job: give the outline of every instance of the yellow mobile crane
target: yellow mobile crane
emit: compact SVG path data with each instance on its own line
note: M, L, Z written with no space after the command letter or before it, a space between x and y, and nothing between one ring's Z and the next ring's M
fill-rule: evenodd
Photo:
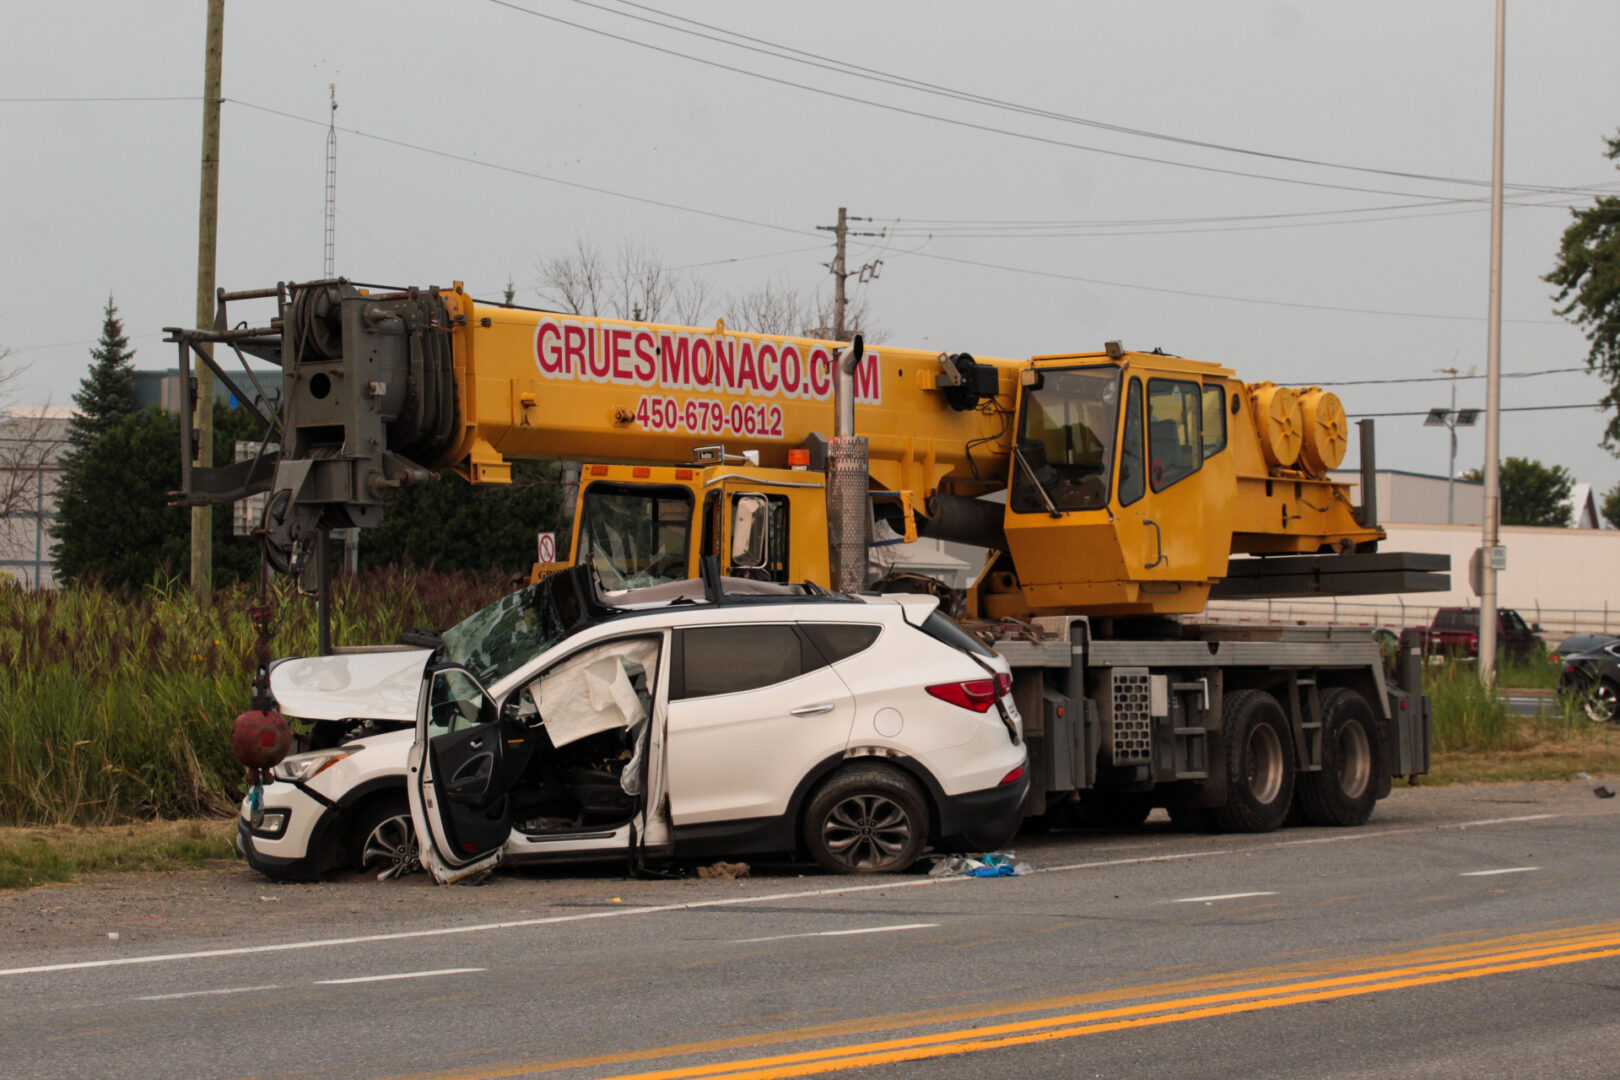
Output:
M1238 630L1169 618L1202 612L1211 596L1341 595L1446 588L1445 557L1378 553L1370 423L1362 428L1362 505L1328 475L1346 454L1347 417L1331 392L1246 383L1220 365L1119 347L1017 360L766 335L564 315L472 300L461 287L387 290L336 280L221 295L214 330L170 330L187 373L191 356L218 368L199 344L217 344L278 364L284 383L277 416L264 418L280 448L228 467L183 469L183 498L197 505L268 493L260 539L273 566L299 571L329 528L377 524L393 491L451 468L476 484L507 482L513 459L585 459L569 557L535 572L588 561L608 588L697 576L701 559L715 556L729 574L865 589L874 521L897 543L929 536L981 545L988 554L963 603L1012 664L1034 772L1026 817L1078 811L1090 821L1128 825L1159 804L1197 823L1244 830L1276 828L1294 805L1312 822L1359 824L1397 776L1427 771L1429 712L1410 659L1396 688L1368 635L1325 626ZM229 327L226 306L258 298L277 302L269 325Z

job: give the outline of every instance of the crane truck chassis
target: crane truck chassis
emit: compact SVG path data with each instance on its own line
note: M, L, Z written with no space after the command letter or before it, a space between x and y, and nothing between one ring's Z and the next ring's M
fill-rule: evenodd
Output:
M316 554L330 528L376 525L394 491L453 468L472 483L506 482L511 460L599 458L583 470L569 561L594 564L609 586L697 576L703 558L717 559L729 574L865 589L876 522L901 543L923 536L981 544L988 556L963 600L963 615L1011 663L1034 775L1019 818L1134 825L1158 805L1192 827L1265 832L1295 815L1318 825L1360 825L1397 778L1428 771L1431 716L1415 654L1389 667L1366 631L1335 627L1236 627L1185 621L1214 596L1348 595L1447 588L1446 556L1378 552L1371 422L1362 421L1362 505L1326 474L1341 461L1349 432L1334 395L1239 381L1218 365L1119 348L1018 361L795 338L578 317L476 302L460 289L382 289L336 280L221 294L213 330L169 329L188 378L192 356L227 378L206 345L233 349L261 401L268 400L246 357L277 364L285 387L257 457L214 469L193 466L189 416L182 416L182 503L206 505L267 493L259 539L279 571L330 570ZM226 305L272 298L277 306L269 325L229 324Z

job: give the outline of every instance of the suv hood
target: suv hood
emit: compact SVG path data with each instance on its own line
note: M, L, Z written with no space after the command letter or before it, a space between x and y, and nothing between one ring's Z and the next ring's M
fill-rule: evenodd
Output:
M426 649L391 649L384 651L289 659L275 665L270 674L271 691L281 710L289 716L309 720L342 720L366 718L407 723L415 721L423 674L433 651Z

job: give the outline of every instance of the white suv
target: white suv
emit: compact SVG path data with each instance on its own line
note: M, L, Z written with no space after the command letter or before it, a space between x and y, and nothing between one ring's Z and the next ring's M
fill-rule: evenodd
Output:
M239 838L250 865L273 877L312 876L347 864L393 874L422 862L439 881L454 881L497 864L608 857L637 859L803 851L834 872L905 870L932 843L993 846L1010 834L1026 791L1025 751L1007 663L939 612L934 597L850 597L810 588L717 577L602 595L585 569L574 569L512 594L413 648L393 648L282 662L272 671L272 690L286 714L349 733L330 746L290 757L273 771L257 825L245 800Z

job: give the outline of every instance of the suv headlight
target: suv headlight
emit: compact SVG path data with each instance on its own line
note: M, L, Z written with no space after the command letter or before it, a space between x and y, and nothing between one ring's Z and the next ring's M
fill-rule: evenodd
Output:
M307 781L344 758L350 756L351 749L328 749L289 756L271 769L271 774L275 779L292 782L302 782Z

